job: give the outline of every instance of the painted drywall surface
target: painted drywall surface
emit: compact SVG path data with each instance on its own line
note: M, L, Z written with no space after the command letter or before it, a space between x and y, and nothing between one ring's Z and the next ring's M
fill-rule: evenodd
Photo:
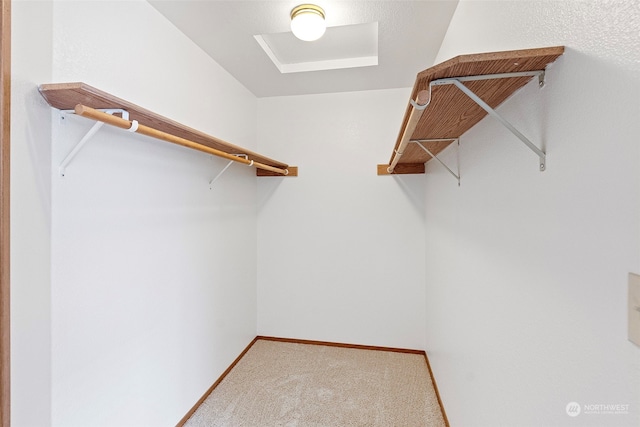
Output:
M66 170L64 178L59 175L56 167L94 123L86 119L53 113L52 331L53 335L52 416L54 426L120 425L153 426L176 424L256 335L256 177L253 169L234 164L210 189L209 182L227 163L208 155L105 126L91 139ZM145 1L77 2L54 2L54 56L53 79L58 82L81 81L210 134L250 148L255 144L256 98L216 64Z
M51 3L47 1L28 2L14 1L12 5L12 57L11 184L11 426L48 426L51 422L51 345L50 268L51 186L50 172L51 154L51 109L38 94L37 85L40 81L50 79L52 55L51 42ZM36 32L40 37L33 37Z
M376 164L388 162L411 89L390 90L288 97L262 98L258 100L258 147L300 167L299 177L259 180L258 187L258 328L260 334L351 343L423 349L424 325L424 182L419 176L376 176Z
M498 111L535 142L544 146L548 154L547 172L537 172L537 157L490 117L462 137L460 152L462 184L459 189L453 179L436 164L428 164L426 199L427 350L452 425L477 426L513 425L524 426L636 426L640 424L640 349L627 341L626 310L627 273L640 271L640 155L638 118L640 113L640 26L638 2L464 2L460 3L439 54L439 62L460 54L557 45L567 45L567 53L547 70L547 86L540 91L534 82L512 97ZM629 405L618 408L627 414L609 415L596 405ZM570 401L581 405L582 414L571 418L565 410ZM456 162L454 149L444 155L445 161Z

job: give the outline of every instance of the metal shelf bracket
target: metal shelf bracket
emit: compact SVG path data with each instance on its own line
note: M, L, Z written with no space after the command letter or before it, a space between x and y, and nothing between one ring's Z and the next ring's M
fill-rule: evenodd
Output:
M459 150L459 138L451 138L449 139L421 139L411 140L408 142L417 144L420 148L424 150L427 154L440 163L452 176L456 178L459 187L460 185L460 173ZM439 158L428 149L424 145L424 143L431 142L444 142L447 141L455 141L457 146L456 151L456 164L457 174Z
M209 183L210 189L212 189L214 184L234 162L235 161L231 160L227 164ZM248 160L248 155L244 154L233 154L234 156L239 157L243 157ZM253 166L253 161L252 161L246 166Z
M105 123L97 121L92 127L81 139L67 155L59 166L59 172L62 177L65 177L66 168L84 146L98 131ZM109 114L121 114L123 119L129 120L129 112L122 109L100 109L99 111ZM74 110L61 110L62 114L75 113ZM64 119L64 114L61 118ZM137 125L137 122L133 122Z
M430 81L429 88L431 91L432 86L447 85L453 84L483 109L490 115L495 118L539 157L539 170L543 172L546 168L546 153L540 149L491 107L465 85L461 82L468 81L487 80L489 79L537 76L538 78L539 87L543 87L545 80L545 74L544 70L509 73L487 75L446 78Z

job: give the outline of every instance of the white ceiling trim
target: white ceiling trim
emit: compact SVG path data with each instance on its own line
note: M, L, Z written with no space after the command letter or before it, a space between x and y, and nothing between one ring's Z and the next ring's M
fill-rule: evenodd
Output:
M358 57L315 61L292 63L282 63L277 57L262 35L255 35L254 37L259 44L281 73L292 73L316 71L340 69L374 66L378 65L378 56Z
M257 97L278 96L411 87L417 73L433 65L457 4L457 0L418 0L408 1L388 0L384 1L368 0L318 0L314 2L325 10L328 28L378 22L377 50L377 65L373 65L372 53L349 56L367 58L359 60L372 65L343 68L350 62L317 64L324 61L343 60L345 56L331 57L325 56L318 60L303 57L293 62L304 65L292 66L290 61L279 59L280 68L253 36L275 34L290 31L290 10L302 1L290 0L221 1L217 0L147 0L153 6L214 60ZM275 58L281 56L277 49L272 48Z

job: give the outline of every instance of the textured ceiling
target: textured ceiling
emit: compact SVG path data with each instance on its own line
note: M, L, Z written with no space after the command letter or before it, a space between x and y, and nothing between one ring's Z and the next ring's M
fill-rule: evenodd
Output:
M303 1L148 0L152 5L226 70L258 97L382 89L412 86L419 71L432 66L457 4L457 0L429 1L351 1L319 0L314 2L325 9L327 27L378 22L378 65L354 68L293 73L281 73L255 39L255 35L289 32L289 11ZM301 41L297 47L304 50L306 43Z

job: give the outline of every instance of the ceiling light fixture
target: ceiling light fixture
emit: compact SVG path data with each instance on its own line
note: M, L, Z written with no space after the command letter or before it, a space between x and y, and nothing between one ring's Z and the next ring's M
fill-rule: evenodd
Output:
M324 33L326 29L325 17L324 10L319 6L311 4L302 4L292 9L290 14L291 18L291 30L296 37L304 41L313 41L319 39Z

